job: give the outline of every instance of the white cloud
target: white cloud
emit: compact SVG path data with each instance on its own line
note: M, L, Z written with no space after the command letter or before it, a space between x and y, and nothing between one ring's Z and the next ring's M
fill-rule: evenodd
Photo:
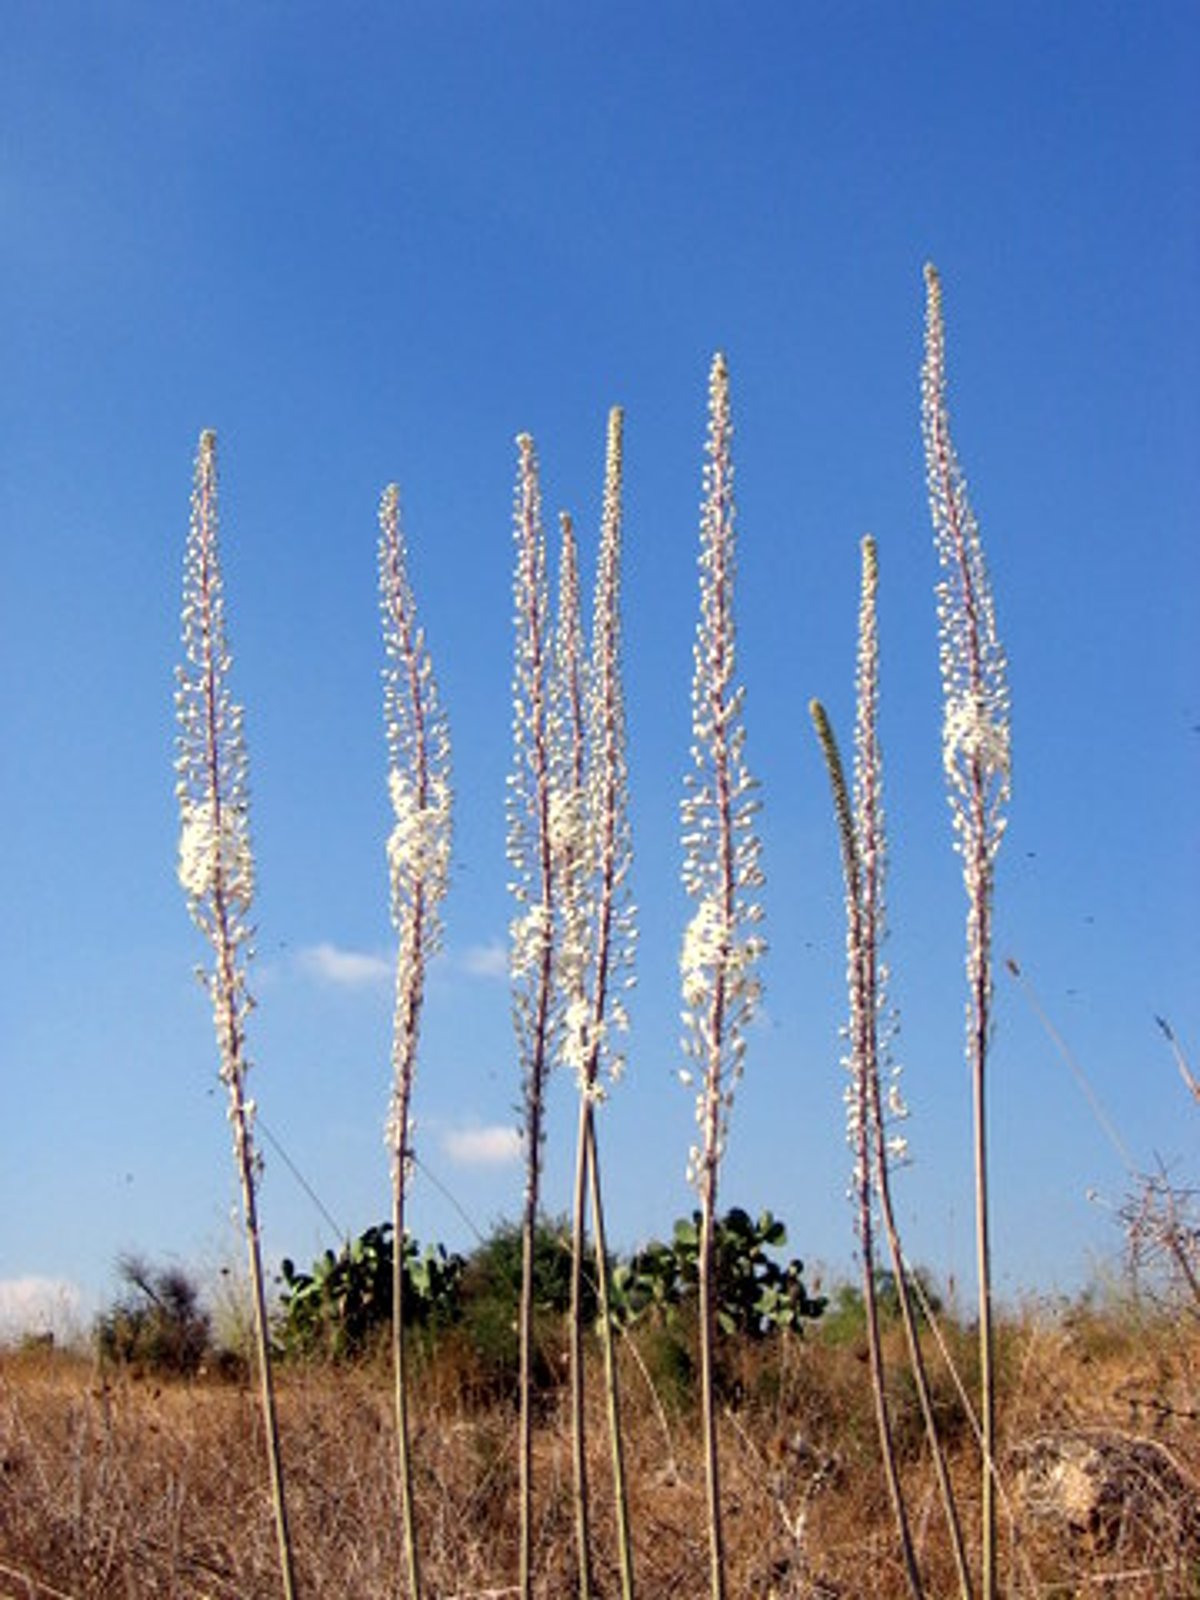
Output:
M522 1145L521 1136L515 1128L505 1125L487 1126L447 1130L442 1134L441 1141L443 1149L450 1160L460 1166L496 1166L510 1164L520 1159Z
M77 1334L84 1307L82 1290L70 1280L31 1276L0 1281L0 1339L12 1339L26 1334L53 1333L59 1337Z
M463 971L470 976L484 978L502 978L507 976L509 964L508 950L504 942L497 939L483 944L468 946L460 956L460 964Z
M300 950L296 957L297 966L307 975L327 984L350 988L358 988L390 982L394 968L391 958L379 954L341 949L328 941Z

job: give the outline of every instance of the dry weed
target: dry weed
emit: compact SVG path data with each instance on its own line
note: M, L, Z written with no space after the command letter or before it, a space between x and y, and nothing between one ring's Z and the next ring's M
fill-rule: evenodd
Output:
M0 1357L0 1595L18 1600L144 1600L274 1600L279 1582L271 1504L260 1470L262 1421L252 1390L211 1380L166 1384L100 1376L88 1362L46 1353ZM1028 1312L998 1328L999 1563L1002 1592L1016 1596L1120 1595L1125 1600L1183 1600L1200 1586L1200 1336L1185 1323L1137 1320L1129 1307L1075 1309ZM907 1592L879 1462L863 1346L812 1341L729 1352L720 1418L729 1592L759 1600L890 1600ZM297 1587L307 1600L380 1600L397 1595L403 1570L388 1373L380 1368L284 1371L279 1388L282 1444L295 1513ZM519 1505L512 1405L467 1403L434 1365L414 1373L414 1484L427 1587L443 1600L498 1600L515 1592ZM698 1408L685 1399L656 1411L643 1373L624 1350L622 1377L629 1399L625 1460L640 1589L644 1600L682 1600L704 1593L708 1579L704 1453ZM532 1590L539 1600L564 1600L576 1585L568 1397L565 1390L538 1415L533 1447L540 1491L532 1534ZM953 1595L957 1583L918 1417L901 1462L919 1558L932 1595ZM621 1592L601 1384L588 1389L596 1595ZM981 1535L978 1484L970 1427L960 1418L948 1455L972 1558ZM950 1381L934 1371L935 1395L951 1396ZM1078 1492L1055 1505L1054 1482Z

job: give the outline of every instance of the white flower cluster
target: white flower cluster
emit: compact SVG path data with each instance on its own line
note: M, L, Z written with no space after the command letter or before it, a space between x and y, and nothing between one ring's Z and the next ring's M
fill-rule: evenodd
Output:
M511 1007L522 1081L526 1162L525 1216L530 1226L538 1208L545 1081L551 1065L557 1020L555 945L557 869L551 842L551 807L556 778L550 676L552 649L538 465L532 437L523 433L517 437L518 462L513 521L515 556L514 581L513 764L507 786L507 852L513 875L509 888L518 910L510 923Z
M590 853L590 832L586 790L582 787L556 788L552 794L549 807L548 829L551 853L556 862L562 864L567 873L586 862Z
M182 617L183 663L177 671L176 792L180 814L178 873L193 919L213 944L233 953L252 936L248 918L256 882L249 829L249 801L243 708L234 702L229 688L231 657L226 638L224 598L218 544L216 437L210 430L200 435L185 560Z
M702 1007L709 994L714 972L721 960L726 941L725 921L719 901L714 895L703 899L686 928L680 960L683 999L689 1013Z
M393 484L386 487L380 504L378 560L381 614L386 658L384 673L384 719L388 753L388 788L394 820L386 842L392 918L398 934L395 1007L392 1050L393 1088L384 1131L398 1193L406 1185L411 1165L412 1121L409 1108L415 1068L426 965L441 943L441 903L448 889L452 838L452 798L449 733L423 632L419 627L408 574L407 550L401 526L398 488Z
M587 715L588 739L587 787L591 837L591 914L595 944L591 955L593 1022L589 1040L588 1093L599 1095L601 1072L615 1085L624 1073L625 1057L619 1043L630 1027L624 997L635 986L636 910L630 888L633 848L628 806L625 711L621 669L621 570L624 413L616 406L609 413L601 532L595 582Z
M887 935L886 896L887 847L883 789L883 759L878 737L879 651L877 610L878 562L875 540L869 535L862 540L861 586L856 684L854 799L854 830L860 870L862 960L861 1017L852 1006L852 1027L860 1031L864 1098L870 1127L862 1132L873 1141L875 1166L907 1159L907 1142L893 1127L910 1115L902 1094L900 1064L888 1059L894 1024L887 993L888 969L882 954ZM886 1091L880 1081L885 1064L889 1070Z
M511 947L510 970L515 983L526 983L534 981L542 971L552 944L552 912L546 905L539 903L528 907L524 913L512 919L509 926Z
M201 435L196 459L189 532L185 553L182 616L183 664L178 668L175 700L178 726L175 767L180 826L177 872L192 917L213 948L212 968L198 973L212 1006L220 1060L220 1077L230 1091L229 1113L244 1174L250 1182L257 1167L252 1128L253 1105L243 1098L242 1083L250 1065L245 1050L245 1025L253 1004L245 973L253 934L249 918L256 882L249 827L249 794L242 707L233 700L228 682L232 663L226 637L224 599L218 545L216 436L207 430Z
M418 624L409 578L407 550L401 526L398 489L393 483L384 492L380 504L379 571L380 603L386 661L384 672L384 720L388 751L388 786L394 820L387 844L393 918L399 930L419 898L423 920L422 945L426 957L435 951L441 932L439 907L448 887L452 834L452 798L449 733L424 635Z
M428 907L442 899L448 884L451 847L451 791L447 781L427 782L425 804L421 803L411 774L392 770L388 780L394 820L386 847L393 898L393 916L399 923L405 906L410 905L420 893Z
M936 591L941 641L939 655L944 697L943 757L967 876L987 871L1004 829L1003 813L1011 791L1010 701L1005 656L998 637L993 598L978 525L967 495L967 485L950 434L945 377L945 342L940 283L935 269L928 265L925 358L922 374L922 420L927 478L936 547L943 574ZM970 896L987 895L986 885L967 883Z
M250 907L254 889L254 865L245 806L221 805L214 799L194 801L185 796L181 800L181 822L178 871L179 882L192 902L206 903L219 894L230 914L244 914Z
M723 356L716 356L710 374L709 425L699 561L700 609L694 650L692 771L686 776L682 807L683 885L697 903L684 935L680 961L685 1048L699 1083L695 1113L702 1136L689 1161L689 1181L713 1177L722 1154L734 1092L744 1063L745 1033L762 996L756 969L766 944L755 930L763 915L755 897L763 882L755 820L759 808L755 783L745 763L744 689L736 684L733 591L735 564L733 481L728 375ZM692 1068L680 1074L690 1084Z
M532 438L524 433L517 438L519 460L514 515L516 558L514 578L514 621L515 639L513 697L514 762L507 781L508 855L515 877L510 887L519 904L534 900L550 906L552 891L547 835L552 788L551 759L548 727L550 646L546 562L537 461Z
M624 1060L614 1043L629 1027L622 993L633 986L634 910L627 885L632 853L627 810L623 704L620 674L621 411L615 407L609 416L604 503L594 601L591 655L585 654L576 540L570 517L563 513L557 616L551 642L536 474L531 442L522 438L517 500L517 664L514 683L516 761L509 782L509 856L515 870L511 891L522 913L511 924L514 1010L519 1035L530 1052L552 1047L554 1057L574 1073L581 1095L597 1103L622 1072ZM550 985L545 1005L537 1002L543 984Z
M958 692L947 698L944 712L943 739L944 763L948 778L956 785L962 784L964 769L976 768L987 776L1008 780L1011 761L1011 745L1009 724L990 709L982 695Z

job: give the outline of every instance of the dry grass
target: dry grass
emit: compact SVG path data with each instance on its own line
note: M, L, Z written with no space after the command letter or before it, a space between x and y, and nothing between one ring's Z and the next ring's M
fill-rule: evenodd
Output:
M211 1380L188 1385L99 1376L85 1360L44 1352L6 1355L0 1362L0 1596L26 1600L169 1596L200 1600L258 1600L279 1593L272 1508L262 1472L261 1419L254 1392ZM1128 1306L1051 1312L1040 1309L1002 1323L998 1342L1002 1592L1013 1595L1157 1597L1200 1596L1200 1335L1192 1324L1140 1317ZM878 1459L863 1341L831 1346L813 1338L775 1351L727 1351L721 1433L729 1592L754 1598L900 1596L905 1587ZM392 1399L384 1370L284 1372L279 1399L301 1595L369 1600L400 1594L404 1548L395 1510ZM514 1413L502 1404L468 1404L455 1372L415 1372L415 1489L428 1592L445 1600L496 1600L515 1591L518 1516ZM697 1410L664 1394L661 1415L636 1364L626 1364L626 1451L639 1583L642 1600L682 1600L704 1593L709 1575L702 1445ZM535 1430L534 1593L549 1600L570 1596L575 1581L567 1395L546 1400ZM934 1597L957 1590L914 1396L900 1374L891 1334L898 1442L918 1553ZM589 1393L597 1594L619 1593L602 1396ZM979 1537L978 1473L969 1424L936 1362L934 1383L973 1560ZM953 1337L967 1360L973 1345L965 1331Z

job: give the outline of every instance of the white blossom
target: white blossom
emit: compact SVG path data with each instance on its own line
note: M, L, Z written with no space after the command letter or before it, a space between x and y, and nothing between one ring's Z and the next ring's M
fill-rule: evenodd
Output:
M181 801L181 819L178 874L181 885L191 900L203 902L219 890L230 910L247 911L253 898L254 867L245 808L220 804L212 798L196 801L185 796Z
M200 437L195 466L189 532L185 551L182 614L183 661L178 669L175 701L178 727L175 764L180 826L177 872L192 917L213 948L212 968L202 976L213 1010L220 1057L220 1076L230 1089L232 1119L249 1161L254 1161L251 1132L242 1097L242 1080L248 1068L243 1030L253 1003L247 985L245 965L252 951L250 913L256 883L249 828L249 792L243 708L234 701L230 687L231 655L226 635L224 593L219 552L216 435L206 430Z
M990 713L985 699L980 695L968 693L954 693L947 697L944 715L943 746L946 771L951 783L960 784L963 770L977 767L983 774L1007 780L1011 764L1010 732L1007 722Z
M397 485L385 488L380 502L378 557L380 609L385 654L383 712L388 761L387 784L393 819L386 843L391 913L398 937L392 1052L393 1083L384 1133L393 1159L393 1181L401 1194L410 1172L413 1123L410 1109L427 963L441 945L441 905L448 888L452 838L452 802L449 733L423 631L419 626L408 573L408 553L402 529Z
M680 958L686 1049L700 1072L696 1111L704 1142L689 1163L689 1178L704 1182L711 1197L724 1144L733 1094L744 1064L745 1032L762 995L756 968L766 944L753 929L763 915L754 895L764 882L754 821L757 810L756 785L745 762L744 689L736 680L733 592L736 563L728 374L723 356L715 357L709 378L709 419L699 557L700 610L694 647L692 762L681 807L684 889L697 903L685 931Z

